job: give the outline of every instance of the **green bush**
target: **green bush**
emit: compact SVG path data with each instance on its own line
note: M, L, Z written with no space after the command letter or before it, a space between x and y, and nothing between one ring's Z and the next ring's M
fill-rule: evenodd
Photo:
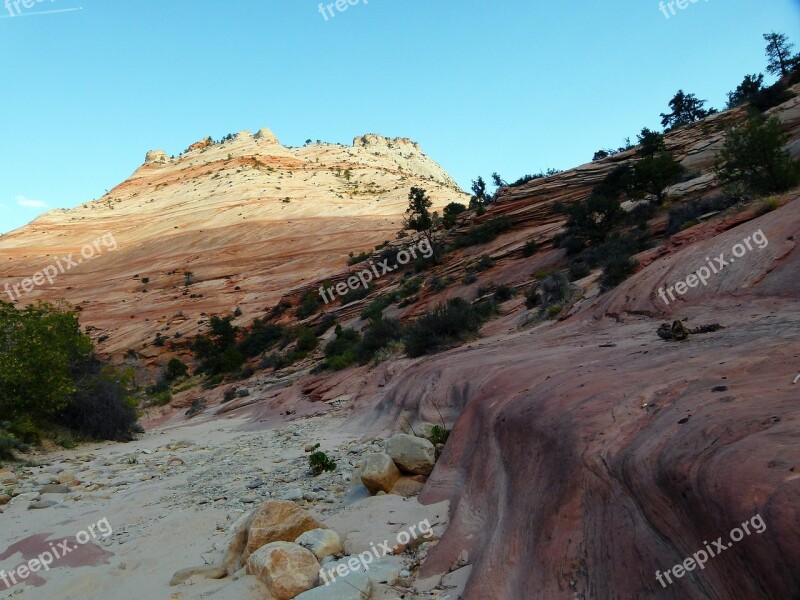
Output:
M94 439L128 439L137 428L132 371L105 366L94 357L91 339L81 333L77 315L65 307L42 303L19 309L8 303L0 302L0 413L8 424L1 427L2 445L9 451L18 443L37 442L41 432L57 426Z
M295 316L301 320L316 314L319 310L321 304L321 300L319 294L314 292L309 291L304 294L298 307L295 311Z
M471 227L466 233L455 240L455 247L466 247L490 242L497 238L500 234L508 229L512 226L513 222L510 217L504 215L502 216L494 217L482 224Z
M188 374L188 366L177 358L172 358L168 363L165 374L164 374L167 381L173 381L185 376Z
M329 341L324 350L325 358L325 366L333 370L341 370L357 362L358 358L358 350L361 340L360 334L354 330L342 328L341 325L337 325L335 331L335 337Z
M440 444L445 444L451 432L450 430L438 425L434 425L431 430L431 442L437 445Z
M528 240L524 245L522 251L523 257L527 258L533 256L536 252L538 250L538 246L534 240Z
M455 344L462 342L477 333L480 328L496 311L496 304L491 301L483 301L473 304L461 298L451 298L446 303L440 304L431 311L421 316L409 326L404 340L408 356L415 357L435 353Z
M494 266L494 262L489 255L484 254L479 257L474 266L476 271L481 272L489 269Z
M726 134L723 146L717 158L716 168L717 176L724 185L741 184L754 193L763 194L782 192L792 188L800 178L800 166L793 160L785 147L790 137L783 131L781 122L775 117L767 118L759 114L752 114L747 121L729 130Z
M345 305L362 299L369 295L371 289L369 288L359 287L355 289L350 289L346 294L340 297L340 301L341 305Z
M442 222L445 229L451 229L455 224L458 216L467 210L467 206L460 203L452 202L444 207L443 212L443 217Z
M372 301L362 312L360 316L363 319L378 319L382 317L383 310L393 303L397 301L399 294L395 293L393 294L387 294L379 296Z
M329 458L325 452L316 450L309 457L309 464L310 468L315 475L318 475L326 471L334 471L336 468L336 462ZM319 448L321 444L316 444L314 448Z
M386 318L381 318L376 320L371 321L369 325L364 331L363 337L357 349L357 353L358 361L362 364L368 363L378 351L396 341L402 339L403 333L403 327L399 320Z

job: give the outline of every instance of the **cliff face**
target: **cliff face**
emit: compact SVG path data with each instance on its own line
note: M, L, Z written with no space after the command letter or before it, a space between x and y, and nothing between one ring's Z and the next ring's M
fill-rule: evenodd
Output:
M140 348L157 335L190 334L202 329L203 314L229 313L239 306L243 310L242 322L248 322L272 305L289 289L341 269L350 251L371 250L375 245L395 238L407 205L410 186L425 187L437 207L467 198L441 167L422 153L419 145L405 139L388 139L374 134L356 138L352 147L314 143L301 148L284 148L270 130L262 129L254 135L244 131L224 143L197 142L182 156L170 159L162 150L149 151L142 166L102 198L71 209L48 211L29 225L0 237L0 285L16 284L72 252L78 260L82 247L110 233L117 246L99 244L99 252L22 296L20 302L64 298L81 308L83 323L94 328L93 337L110 336L99 345L101 350L119 355L130 347L154 357L156 348ZM190 288L185 287L186 271L192 272Z

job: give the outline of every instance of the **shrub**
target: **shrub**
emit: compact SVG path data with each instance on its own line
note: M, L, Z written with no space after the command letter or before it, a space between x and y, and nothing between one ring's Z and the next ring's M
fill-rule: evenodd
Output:
M522 251L523 257L527 258L533 256L537 250L538 246L535 241L529 239L524 245Z
M538 290L539 286L539 283L534 283L525 291L526 307L530 309L541 304L541 295Z
M570 296L570 284L568 278L561 272L556 272L542 279L539 285L539 289L542 300L542 304L546 307L564 302Z
M226 389L223 395L223 403L232 401L237 395L237 390L233 387Z
M443 208L443 225L446 229L450 229L456 224L457 216L466 211L467 207L461 203L451 202Z
M409 326L405 339L406 350L409 356L414 357L437 352L447 347L460 342L477 333L480 328L489 317L496 312L496 306L494 302L484 301L472 304L461 298L451 298L446 303L437 305L433 310L421 316Z
M770 198L763 201L757 209L757 213L759 216L775 210L780 207L780 203L779 199L775 198Z
M311 453L309 457L309 464L310 468L315 475L318 475L326 471L334 471L336 468L336 462L329 458L325 452L316 450L316 451ZM319 448L321 444L316 444L314 448Z
M332 314L325 314L322 318L317 326L314 331L315 335L319 337L326 333L332 326L336 324L336 317Z
M385 318L381 318L376 320L371 321L370 325L365 329L362 340L357 349L357 356L360 363L365 364L370 361L377 352L391 343L400 340L403 335L403 327L399 320Z
M136 403L134 396L134 372L130 369L121 371L102 365L99 361L93 360L84 364L76 374L77 390L59 417L59 424L64 426L86 438L97 440L132 440L133 427L137 424Z
M396 300L394 294L380 295L372 301L367 307L363 309L360 315L361 319L378 319L382 317L383 310Z
M480 272L487 270L494 266L494 262L489 255L484 254L479 257L474 266L477 271Z
M335 332L335 337L329 341L324 350L325 358L325 367L334 370L341 370L355 363L358 357L358 348L361 341L361 337L359 333L352 329L340 327L342 326L337 324Z
M559 314L560 314L564 307L560 304L556 304L548 307L546 313L548 318L553 318Z
M348 261L348 265L351 266L365 261L371 258L372 254L369 252L362 252L357 255L350 251Z
M421 289L424 279L420 276L416 276L418 277L413 277L406 280L402 283L398 291L399 296L402 298L408 297L412 295L417 293Z
M438 425L434 425L431 430L431 442L437 445L440 444L445 444L450 434L452 432L444 427Z
M247 357L251 357L258 356L266 350L270 349L284 337L286 333L285 327L279 324L267 323L261 320L256 319L243 339L238 345L238 349Z
M666 232L669 234L673 234L684 229L687 223L692 223L696 224L699 217L709 213L724 210L737 203L738 198L732 196L720 195L710 198L702 198L674 208L669 211Z
M504 284L500 284L494 291L493 297L496 302L504 302L509 300L514 297L515 293L516 293L514 289Z
M785 147L790 137L783 132L781 123L775 116L768 119L761 115L753 114L746 122L731 129L727 132L723 146L717 158L716 171L722 184L742 184L754 193L763 194L786 191L795 185L800 177L800 169L797 162L793 160Z
M510 217L503 215L491 219L482 224L471 227L466 233L455 240L456 247L466 247L490 242L497 238L502 232L510 228L513 223Z
M341 305L345 305L350 303L355 302L364 298L369 294L371 290L370 288L359 287L355 289L350 289L346 294L340 297L340 301Z
M473 272L469 272L464 278L462 282L465 285L470 285L476 282L477 280L477 275Z
M431 286L435 291L440 292L447 288L453 281L452 278L448 277L444 278L440 277L436 277L431 281Z
M583 262L578 260L570 264L569 271L569 276L572 282L586 277L591 273L591 269Z
M311 316L318 312L321 303L319 294L309 291L304 294L299 305L295 311L295 316L301 320Z
M158 406L165 406L171 402L172 402L172 393L168 390L164 390L153 394L153 402Z
M172 358L168 364L164 375L167 381L173 381L187 375L188 371L188 366L177 358Z

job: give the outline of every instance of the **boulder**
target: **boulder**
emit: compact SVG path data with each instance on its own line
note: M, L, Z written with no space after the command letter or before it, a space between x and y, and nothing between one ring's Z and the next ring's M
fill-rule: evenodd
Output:
M432 441L433 434L433 430L436 426L435 424L427 422L421 422L423 423L414 426L414 431L418 436Z
M163 150L151 150L146 153L145 164L164 164L169 162L169 158Z
M287 542L273 542L261 547L251 554L247 560L247 572L255 576L265 584L274 598L278 600L290 600L302 593L315 587L319 579L320 564L312 552L296 544Z
M338 533L329 529L314 529L304 533L297 538L295 543L309 550L320 560L324 559L325 557L341 553L343 549L342 541Z
M235 524L234 535L230 543L223 562L231 575L247 562L249 556L261 547L274 542L293 542L303 533L310 530L325 527L306 511L292 502L280 500L269 500L256 509L246 520L241 519Z
M384 453L375 453L366 455L360 469L360 477L363 484L373 495L380 491L390 492L400 476L400 472L390 456Z
M428 475L432 472L435 464L435 447L431 442L425 439L406 434L397 434L388 440L387 451L392 460L402 471L413 474Z

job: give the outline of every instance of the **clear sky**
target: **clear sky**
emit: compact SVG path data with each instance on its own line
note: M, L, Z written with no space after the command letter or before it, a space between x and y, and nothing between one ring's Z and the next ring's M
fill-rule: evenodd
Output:
M0 233L19 227L49 208L68 207L99 197L129 176L143 161L146 150L158 148L175 155L200 138L269 126L285 145L302 145L307 138L350 144L354 136L370 132L413 138L466 189L478 174L487 178L495 170L509 180L550 167L565 169L589 161L597 148L619 146L645 126L657 128L668 101L680 87L719 108L746 74L764 71L763 34L773 29L787 34L800 47L800 0L700 0L666 18L656 0L367 0L323 18L316 0L19 0L19 13L0 2L0 44L5 92L1 97L0 192Z

